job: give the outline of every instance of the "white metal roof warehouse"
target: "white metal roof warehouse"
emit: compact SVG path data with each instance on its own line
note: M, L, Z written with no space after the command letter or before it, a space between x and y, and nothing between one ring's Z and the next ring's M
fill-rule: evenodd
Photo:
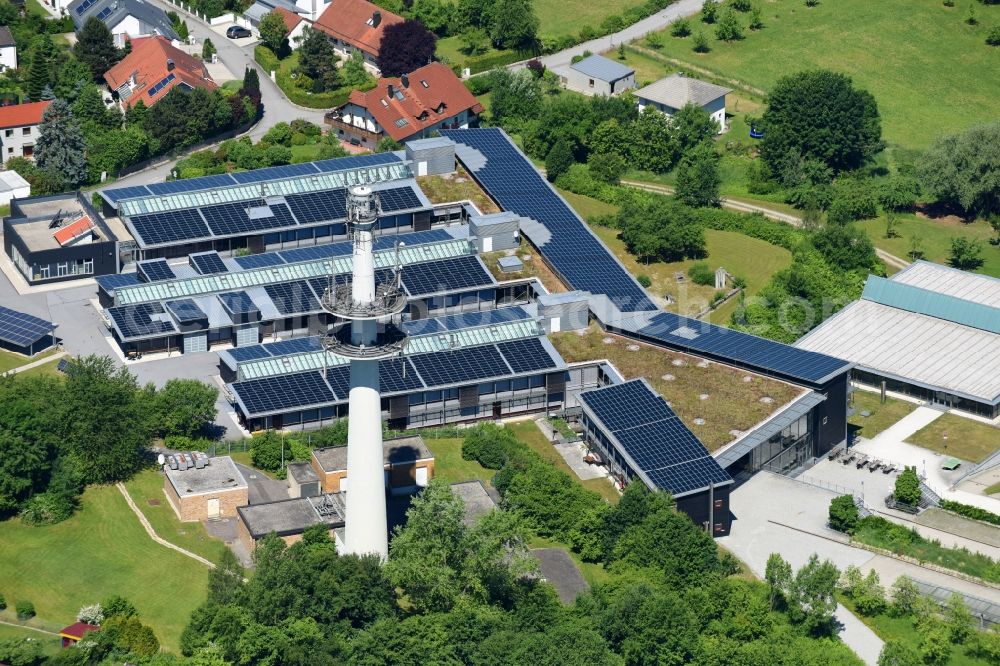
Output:
M887 389L991 418L1000 416L1000 280L921 261L916 263L889 279L870 276L861 299L846 307L796 343L797 347L847 359L855 363L854 380L879 387L884 380Z

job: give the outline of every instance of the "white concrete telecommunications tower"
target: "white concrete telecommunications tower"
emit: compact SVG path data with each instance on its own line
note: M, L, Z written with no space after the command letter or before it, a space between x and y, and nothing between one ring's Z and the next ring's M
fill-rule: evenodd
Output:
M399 264L395 266L394 275L377 286L375 277L374 234L379 212L376 197L368 186L357 186L350 189L347 196L348 232L353 242L353 267L351 279L341 284L331 283L322 296L322 306L328 312L348 322L324 338L324 349L350 359L349 421L345 529L345 545L347 553L362 554L376 553L385 560L388 554L387 516L384 471L379 373L379 361L399 355L405 344L405 335L392 321L406 307L406 298L401 289Z

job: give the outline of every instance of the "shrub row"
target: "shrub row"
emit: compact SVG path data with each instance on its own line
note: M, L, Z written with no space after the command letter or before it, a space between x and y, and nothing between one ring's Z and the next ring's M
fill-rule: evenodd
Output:
M740 233L792 251L796 248L803 238L803 233L790 225L774 220L769 219L758 213L750 214L739 213L722 209L712 208L701 208L695 212L703 227L719 231L730 231Z
M914 558L921 562L927 562L991 582L1000 582L1000 563L985 555L971 551L965 548L950 548L942 546L939 540L929 540L922 536L914 529L905 527L877 516L868 516L858 521L853 536L857 541L898 554Z
M941 500L939 506L943 509L971 519L987 522L996 525L1000 525L1000 515L978 507L948 500Z
M484 467L497 470L493 483L500 494L505 508L521 513L541 536L552 537L567 543L586 559L595 560L603 556L600 532L601 519L608 506L598 494L582 487L572 478L545 461L527 445L517 439L513 432L503 427L487 423L468 429L462 448L463 459L476 461Z
M502 52L489 53L478 56L471 57L465 61L465 66L474 74L486 72L499 67L503 67L522 59L523 55L513 51L500 51Z

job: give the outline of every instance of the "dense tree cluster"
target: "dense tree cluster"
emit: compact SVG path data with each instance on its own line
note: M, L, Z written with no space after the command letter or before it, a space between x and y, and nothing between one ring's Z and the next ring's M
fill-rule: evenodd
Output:
M863 165L882 149L880 116L873 96L866 91L854 87L849 76L825 70L798 72L779 79L768 95L768 106L761 120L765 135L761 148L761 156L776 174L785 167L790 158L816 164L835 173L855 169Z
M971 128L961 133L941 138L923 155L918 164L918 171L923 188L939 202L959 212L966 218L985 217L1000 218L1000 121Z
M90 356L71 361L65 379L42 376L0 378L0 518L20 512L28 523L58 522L72 514L85 483L107 483L127 478L145 463L145 453L153 435L191 435L215 419L217 391L195 380L171 380L161 389L138 386L134 376L105 357Z

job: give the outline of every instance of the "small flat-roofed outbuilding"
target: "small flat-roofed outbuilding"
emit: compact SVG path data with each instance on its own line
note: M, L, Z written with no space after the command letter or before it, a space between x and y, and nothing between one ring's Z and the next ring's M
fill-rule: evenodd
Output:
M289 495L291 498L306 497L312 497L320 494L319 478L309 461L288 464L286 470L286 477L288 484Z
M386 487L394 494L412 492L427 485L433 476L434 468L434 457L420 436L410 436L386 440L383 443ZM325 493L339 493L347 491L347 446L316 448L312 454L312 466L319 478L321 491Z
M492 488L487 488L480 480L474 480L451 484L451 492L463 500L464 508L464 514L463 521L466 526L471 526L482 516L494 509L497 505L499 498Z
M313 526L322 524L328 526L332 537L334 530L344 526L345 508L345 495L324 494L314 497L302 497L261 504L239 507L237 511L238 517L237 529L238 537L249 553L253 551L257 542L273 532L290 545L300 540L307 529Z
M195 521L231 517L235 517L237 508L248 504L249 489L246 481L231 457L226 456L204 459L208 463L201 466L191 466L184 469L171 469L170 465L164 465L165 478L164 491L168 499L182 521Z

